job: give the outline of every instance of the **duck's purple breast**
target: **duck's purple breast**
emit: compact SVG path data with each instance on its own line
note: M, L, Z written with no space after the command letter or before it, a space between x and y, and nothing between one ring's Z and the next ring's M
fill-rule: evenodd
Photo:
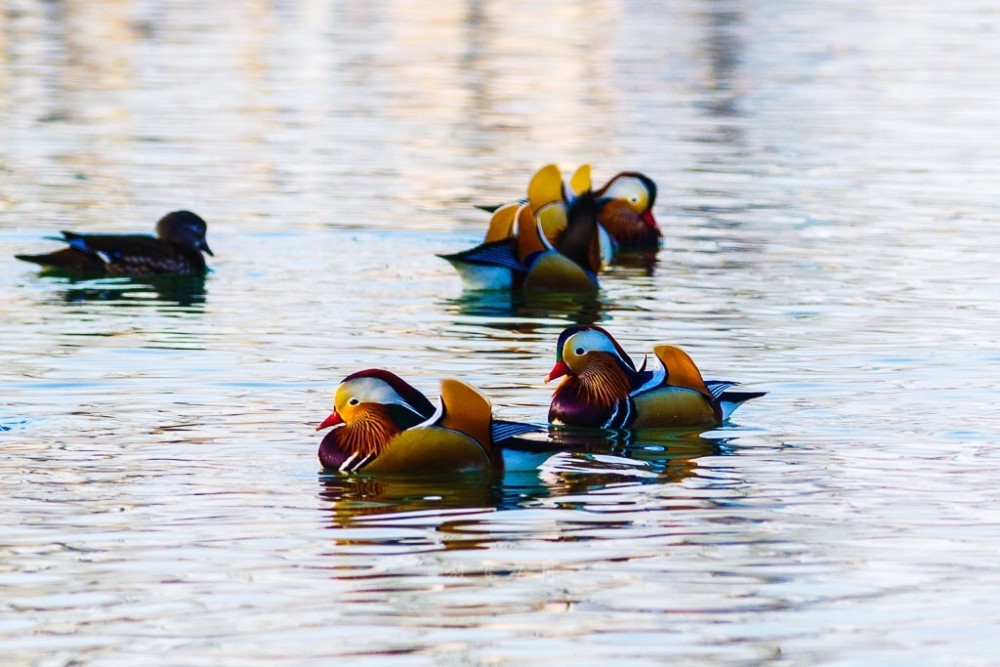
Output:
M575 426L600 428L605 424L610 416L610 410L594 404L586 399L575 382L569 380L561 385L556 391L550 404L549 417L549 423L560 423Z
M325 435L321 442L318 454L320 462L323 468L327 470L339 470L344 463L351 454L343 449L340 444L339 439L341 428L335 428Z

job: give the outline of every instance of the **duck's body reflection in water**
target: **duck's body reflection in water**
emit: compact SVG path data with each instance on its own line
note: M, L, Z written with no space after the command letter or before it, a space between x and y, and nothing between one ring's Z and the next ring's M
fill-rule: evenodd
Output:
M695 433L659 432L607 436L597 432L554 430L549 441L539 440L518 449L508 449L504 451L505 472L433 476L413 475L320 474L320 498L328 502L334 527L352 527L400 525L418 518L437 518L443 523L465 514L464 521L477 521L471 516L483 511L514 510L531 507L543 499L556 500L567 495L567 503L583 508L587 503L581 496L620 484L675 484L692 475L702 457L728 455L727 440L707 438ZM484 531L484 540L494 540L489 531ZM373 534L372 540L379 543L383 538ZM475 546L463 540L464 547ZM347 543L359 543L357 538Z
M529 322L556 318L591 324L602 321L606 305L599 292L583 293L537 292L469 291L456 298L442 299L441 304L450 314L483 319L479 323L487 327L521 331Z
M192 312L200 312L207 299L206 276L164 276L145 278L120 278L80 279L66 276L57 272L47 271L42 274L46 279L59 280L67 286L58 292L61 301L68 303L99 302L128 307L147 305L154 306L178 306L188 309Z
M658 262L658 256L657 251L645 250L625 250L617 253L614 259L612 266L618 268L613 275L620 274L650 277L654 275Z
M472 473L434 476L397 474L320 474L320 498L329 501L334 525L344 527L369 517L384 515L432 514L452 510L471 510L500 508L503 504L503 473L476 472Z

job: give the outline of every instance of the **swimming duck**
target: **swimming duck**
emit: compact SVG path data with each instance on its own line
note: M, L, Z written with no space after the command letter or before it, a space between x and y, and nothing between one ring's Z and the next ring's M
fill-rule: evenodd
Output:
M529 199L527 203L512 203L501 207L494 213L484 243L469 250L441 256L455 267L466 286L471 289L514 289L560 291L591 291L598 287L596 274L601 268L597 231L596 204L591 192L583 191L568 204L564 203L561 175L557 167L550 165L536 173L529 186ZM557 230L559 250L549 241L545 229Z
M317 430L334 427L322 440L318 454L321 465L328 471L351 472L386 472L430 473L503 470L503 458L499 442L539 428L532 425L493 419L490 401L473 386L454 379L442 379L441 384L440 407L436 409L424 395L392 372L381 369L366 369L345 377L335 391L333 412L317 426Z
M602 187L593 193L599 204L598 222L607 231L621 250L656 250L662 241L662 233L653 214L657 191L655 182L644 174L637 172L621 172L613 177Z
M662 233L653 213L657 192L656 184L651 178L639 172L619 172L593 193L597 202L599 231L608 238L602 240L602 253L607 261L619 250L656 250L662 241ZM589 165L582 165L572 176L564 187L564 201L592 188ZM483 210L494 213L507 205L494 206L477 206ZM548 238L556 248L560 248L557 238L546 228ZM519 200L516 204L527 203L529 199Z
M206 264L202 252L213 255L205 239L207 224L201 217L189 211L176 211L166 214L156 225L156 237L148 235L87 234L65 231L52 239L66 242L70 247L46 254L34 255L18 254L15 258L59 270L98 275L141 277L167 274L182 275L205 274Z
M762 396L766 392L744 392L731 390L739 383L724 381L705 381L691 357L677 346L657 345L652 349L659 368L650 371L637 367L610 333L596 325L575 325L564 330L557 341L556 362L545 381L565 377L553 393L548 420L554 424L615 429L661 428L716 425L727 419L738 406L748 400Z
M528 197L501 206L476 206L493 214L486 237L485 242L497 241L514 236L517 232L517 227L514 223L514 213L520 205L530 204L535 211L540 213L539 220L543 236L554 249L564 253L572 251L573 235L565 236L568 223L568 206L574 198L590 190L590 166L586 164L578 168L567 182L563 182L560 170L554 165L548 165L538 172L529 184ZM600 270L607 267L611 263L618 248L616 243L603 226L597 223L596 250ZM588 264L594 262L588 257Z

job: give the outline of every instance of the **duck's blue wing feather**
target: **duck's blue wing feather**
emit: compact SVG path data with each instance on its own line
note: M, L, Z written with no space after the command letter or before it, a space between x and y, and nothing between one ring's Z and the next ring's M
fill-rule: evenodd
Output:
M526 267L519 261L517 256L516 239L511 238L482 244L471 249L456 253L439 256L451 262L474 264L503 267L515 271L527 271Z
M544 429L536 425L520 422L501 420L494 420L491 424L491 437L495 443L501 442L530 432L542 432Z

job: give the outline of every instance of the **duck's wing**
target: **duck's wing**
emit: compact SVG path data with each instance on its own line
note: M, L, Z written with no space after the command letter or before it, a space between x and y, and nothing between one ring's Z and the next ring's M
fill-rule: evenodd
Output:
M524 434L534 432L541 432L547 429L532 424L503 420L494 420L491 424L491 436L494 443L498 444Z
M467 250L451 254L443 254L437 255L448 261L456 270L467 288L472 289L509 289L514 285L516 275L523 275L527 270L517 256L517 240L511 237L496 241L488 242Z
M199 248L191 247L145 235L83 234L63 230L61 240L71 246L69 250L91 259L79 260L87 270L91 269L113 275L138 276L149 276L161 274L176 274L185 275L203 273L206 269L205 260Z
M561 173L557 165L551 164L542 168L533 175L528 187L528 202L532 210L536 212L546 205L555 202L562 202L566 200Z
M674 387L690 389L698 392L709 400L714 402L716 398L707 386L697 366L688 354L679 347L670 345L659 345L654 347L653 352L666 371L663 381L665 385Z
M462 264L473 264L499 267L514 271L522 271L526 269L518 259L516 250L517 246L516 239L506 238L501 240L484 243L470 249L456 253L437 255L455 265Z
M731 381L711 380L705 381L697 367L686 352L674 346L662 345L654 347L654 354L666 370L665 374L655 386L648 385L641 390L659 390L673 388L686 388L700 393L711 405L719 421L725 421L743 402L763 396L767 392L732 390L740 383Z
M63 230L61 240L76 250L97 257L107 264L110 264L131 256L156 257L168 254L173 254L171 245L148 235L82 234Z
M632 393L636 414L633 423L636 428L655 427L679 427L717 422L723 419L723 412L716 397L705 383L700 372L689 355L678 347L669 345L654 346L653 351L663 370L659 372L645 372L639 374L647 378L644 384Z
M569 183L570 189L574 197L592 189L591 165L587 164L583 164L576 170L570 179Z
M484 242L488 243L496 241L500 241L508 239L514 235L514 230L516 217L520 204L511 203L500 207L495 210L492 215Z
M86 273L104 273L111 267L121 264L130 253L141 253L145 255L162 253L161 242L153 237L146 235L86 234L63 230L60 235L46 238L65 243L70 247L49 253L33 255L24 254L14 255L18 259L59 269L78 271Z
M442 473L478 470L485 471L502 469L503 459L497 447L495 451L491 432L492 412L489 400L472 386L454 379L443 379L441 385L441 402L438 411L427 421L398 435L377 458L365 467L366 472Z
M554 249L542 232L541 226L529 206L525 205L519 210L517 218L517 257L528 268L523 283L524 289L534 291L590 291L598 288L596 276L569 258Z

